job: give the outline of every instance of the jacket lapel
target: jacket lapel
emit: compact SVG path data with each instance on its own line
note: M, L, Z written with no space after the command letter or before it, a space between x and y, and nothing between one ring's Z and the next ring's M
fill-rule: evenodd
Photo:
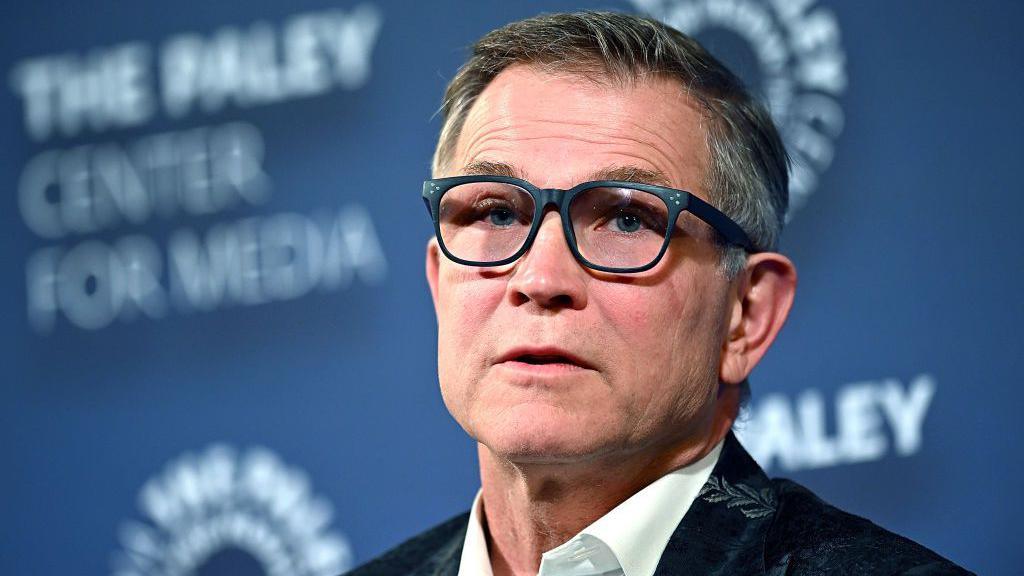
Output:
M415 569L409 576L457 576L466 532L465 525L460 529L455 531L451 538L441 544L439 548L422 564ZM468 513L465 517L468 521Z
M664 576L680 574L720 575L761 574L766 572L764 562L766 533L775 515L777 503L770 481L730 431L725 441L720 457L707 482L671 537L658 565L655 576Z

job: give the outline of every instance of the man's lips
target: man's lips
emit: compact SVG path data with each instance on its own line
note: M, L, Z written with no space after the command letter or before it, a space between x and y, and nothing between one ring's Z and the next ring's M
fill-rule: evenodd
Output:
M568 368L594 369L592 365L584 359L573 353L558 347L550 346L529 346L527 347L516 347L501 355L495 364L503 364L522 367L531 366L546 366Z

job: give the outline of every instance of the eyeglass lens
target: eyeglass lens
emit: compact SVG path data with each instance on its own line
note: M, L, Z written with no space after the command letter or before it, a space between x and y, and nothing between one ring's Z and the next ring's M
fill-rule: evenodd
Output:
M588 189L576 195L570 205L570 221L579 253L587 260L596 265L614 268L642 267L654 260L662 248L668 224L668 209L664 201L656 195L636 189L616 187L599 187ZM510 257L522 248L530 233L535 213L534 199L527 190L513 184L493 182L475 182L458 185L448 190L441 199L439 214L441 239L448 250L458 258L479 263L496 262Z

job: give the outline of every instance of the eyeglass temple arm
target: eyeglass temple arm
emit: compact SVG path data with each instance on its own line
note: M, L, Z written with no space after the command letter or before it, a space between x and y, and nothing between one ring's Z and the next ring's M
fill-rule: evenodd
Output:
M742 228L722 212L690 193L687 209L715 228L724 237L728 244L739 246L750 252L758 251Z

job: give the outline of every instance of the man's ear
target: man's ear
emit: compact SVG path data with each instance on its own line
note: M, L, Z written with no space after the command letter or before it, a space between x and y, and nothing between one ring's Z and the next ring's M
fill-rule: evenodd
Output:
M436 238L432 237L427 243L426 248L426 260L425 264L427 281L430 288L432 298L436 312L438 304L438 283L440 259L440 250Z
M734 282L730 309L729 329L723 346L720 369L720 381L730 384L739 384L747 377L769 348L785 322L794 298L797 281L796 268L789 259L778 253L766 252L750 255L744 270Z

